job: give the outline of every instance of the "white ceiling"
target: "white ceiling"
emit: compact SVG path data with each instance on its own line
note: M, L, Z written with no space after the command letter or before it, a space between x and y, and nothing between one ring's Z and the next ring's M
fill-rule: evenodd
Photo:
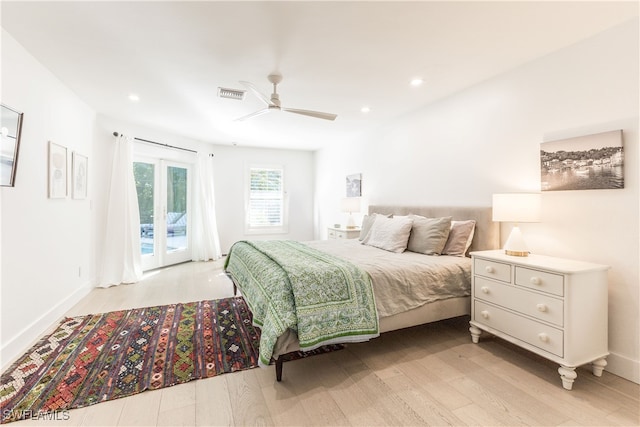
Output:
M454 2L215 2L211 1L111 2L15 2L1 1L1 26L93 109L108 116L212 143L314 150L327 144L342 144L386 122L453 93L638 16L638 2L554 2ZM250 92L243 101L217 98L217 87L244 89L239 80L251 81L266 95L272 90L266 76L277 70L285 76L278 88L283 106L334 113L339 117L333 122L287 113L270 113L242 122L232 120L264 107ZM422 76L425 84L416 88L409 85L410 78ZM127 95L137 93L141 101L132 104ZM359 111L364 105L371 106L368 115Z

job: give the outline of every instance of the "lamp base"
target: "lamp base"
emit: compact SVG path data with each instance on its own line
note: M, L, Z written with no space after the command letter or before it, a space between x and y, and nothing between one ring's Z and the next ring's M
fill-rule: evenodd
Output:
M528 251L520 251L506 250L505 248L505 254L511 256L527 257L529 253Z
M350 229L349 230L357 228L352 214L350 212L349 214L346 225L346 229Z
M511 232L507 241L504 246L505 255L524 257L528 256L529 252L524 240L521 232L518 226L514 226Z

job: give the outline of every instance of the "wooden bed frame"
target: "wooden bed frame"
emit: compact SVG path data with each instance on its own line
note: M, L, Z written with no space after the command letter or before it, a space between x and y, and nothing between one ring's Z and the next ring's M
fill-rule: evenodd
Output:
M476 220L476 226L473 241L468 251L486 250L499 248L499 224L492 222L492 209L488 207L437 207L413 206L371 205L368 210L369 214L374 213L384 214L405 215L414 214L432 218L439 217L451 216L453 220ZM419 325L470 314L470 296L435 301L409 311L379 319L379 329L381 333ZM283 362L282 355L300 350L295 333L289 330L278 339L273 356L276 360L276 378L278 382L282 380ZM236 293L236 284L232 277L234 284L234 296Z

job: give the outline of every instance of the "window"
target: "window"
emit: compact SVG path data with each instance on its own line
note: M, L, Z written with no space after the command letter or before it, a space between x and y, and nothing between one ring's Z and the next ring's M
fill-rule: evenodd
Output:
M286 217L285 213L286 209L284 185L284 172L282 167L261 167L251 166L249 169L247 211L247 219L248 231L253 232L286 232Z

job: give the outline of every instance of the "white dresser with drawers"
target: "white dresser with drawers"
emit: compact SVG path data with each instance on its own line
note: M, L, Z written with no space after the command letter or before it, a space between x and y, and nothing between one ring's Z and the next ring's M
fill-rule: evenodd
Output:
M605 359L608 354L608 303L607 274L608 266L539 255L520 257L506 255L502 250L472 252L472 300L470 330L473 342L478 343L482 331L486 331L555 362L560 365L558 370L564 388L570 390L577 376L575 369L579 366L592 362L593 375L601 376L606 363Z

